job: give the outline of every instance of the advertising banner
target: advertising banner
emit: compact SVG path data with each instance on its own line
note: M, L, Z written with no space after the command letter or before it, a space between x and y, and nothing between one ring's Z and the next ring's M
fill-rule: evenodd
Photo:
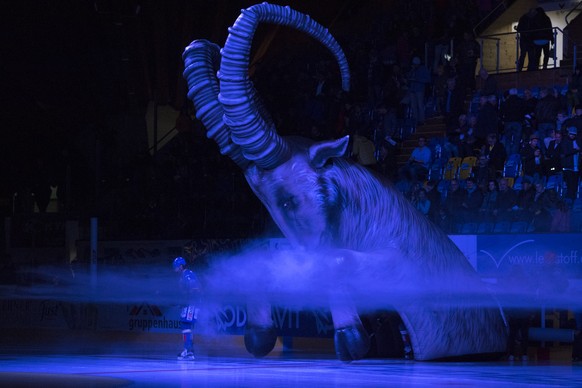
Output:
M513 234L511 235L477 235L477 271L484 276L497 277L511 272L517 266L522 267L526 273L540 273L548 277L552 274L557 274L569 279L582 279L582 234Z

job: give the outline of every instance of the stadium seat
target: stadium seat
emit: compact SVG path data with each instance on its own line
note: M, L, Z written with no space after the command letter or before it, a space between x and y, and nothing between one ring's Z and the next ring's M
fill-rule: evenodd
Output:
M476 163L477 159L475 156L468 156L464 158L463 158L459 168L459 179L464 180L468 178L472 175L472 170Z
M444 179L449 180L451 180L457 178L458 170L460 166L462 159L459 157L451 157L447 162L447 163L444 170Z
M518 154L512 154L508 156L504 165L503 174L504 177L511 177L516 178L521 175L521 167L522 169L521 156Z
M435 160L431 165L429 170L428 177L429 180L440 181L443 177L443 169L442 164L440 160Z

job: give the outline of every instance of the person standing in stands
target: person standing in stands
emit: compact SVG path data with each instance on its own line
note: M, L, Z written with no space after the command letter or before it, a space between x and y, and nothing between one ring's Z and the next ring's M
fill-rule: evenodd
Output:
M565 197L573 201L576 199L577 195L579 178L580 164L580 146L577 140L577 135L578 131L577 128L572 126L567 129L568 137L561 142L561 163L563 171L563 177L567 187L567 191Z
M554 139L550 141L546 151L546 166L548 170L546 171L546 175L550 176L555 175L561 173L562 169L561 162L561 156L560 154L561 150L562 134L559 130L554 133Z
M427 86L431 81L430 73L426 66L421 63L421 59L417 56L412 59L411 70L407 73L408 93L408 98L413 117L415 124L423 125L425 118L425 90Z
M499 124L499 114L497 108L497 99L495 95L489 96L480 96L480 106L477 115L477 121L473 135L477 140L478 148L480 148L484 145L486 145L486 139L488 134L497 133Z
M556 120L559 109L559 102L548 87L540 90L540 97L537 103L535 111L535 116L537 123L537 132L544 138L550 130L555 130L556 126Z
M516 70L519 72L523 70L524 65L526 56L530 62L535 52L535 48L531 36L534 22L534 18L536 14L536 9L532 7L529 11L520 17L516 30L519 34L519 40L520 54L516 66ZM528 68L529 71L529 65Z
M464 93L468 92L472 93L476 88L475 74L476 70L477 62L480 57L481 48L479 44L475 39L471 30L468 30L463 33L463 39L455 50L458 54L458 76L460 85Z
M449 133L453 132L457 126L459 118L463 114L464 102L464 93L455 76L449 76L446 81L446 88L444 92L441 110L444 114L447 131ZM457 138L456 140L462 140Z
M193 330L197 321L199 311L200 297L200 286L196 275L192 270L188 269L184 257L176 257L173 262L173 269L179 276L179 286L182 296L182 305L181 309L180 320L183 338L183 343L184 349L178 356L178 360L183 361L190 361L195 360L193 349Z
M532 38L535 52L534 54L534 58L530 58L531 70L537 70L539 67L539 63L542 52L543 52L543 63L542 68L546 70L550 56L550 46L554 44L554 38L552 22L545 12L545 10L541 7L536 8L536 13L533 19L534 22L533 27ZM529 65L527 70L530 70Z
M518 94L517 89L513 88L509 90L509 94L506 99L502 102L500 109L500 117L504 128L503 139L507 155L519 153L520 144L522 137L522 125L526 111L525 101Z

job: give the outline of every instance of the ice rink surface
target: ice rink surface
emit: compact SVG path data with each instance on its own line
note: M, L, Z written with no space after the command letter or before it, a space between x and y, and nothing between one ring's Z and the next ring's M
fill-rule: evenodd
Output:
M200 356L194 361L178 361L172 355L108 354L31 354L0 354L0 387L122 387L126 386L177 387L396 387L582 387L582 364L566 362L559 363L530 361L526 362L419 362L404 360L367 359L346 364L334 359L333 355L291 354L284 356L270 356L260 359L249 357Z

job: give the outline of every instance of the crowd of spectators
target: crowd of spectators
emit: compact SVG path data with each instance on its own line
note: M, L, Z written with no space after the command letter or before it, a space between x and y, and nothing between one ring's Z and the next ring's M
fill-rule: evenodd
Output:
M450 233L492 232L497 228L508 233L515 224L515 231L528 232L559 232L578 231L580 227L579 217L571 219L581 211L579 198L580 150L578 134L582 129L582 107L575 104L579 97L577 83L573 82L568 88L542 87L534 91L511 89L504 92L493 89L485 93L483 88L474 92L472 99L478 103L470 105L471 111L459 113L457 125L448 125L446 137L431 139L429 147L425 136L420 135L418 147L414 149L408 163L400 168L395 184L420 210ZM438 192L427 205L426 194L434 191L435 186Z

